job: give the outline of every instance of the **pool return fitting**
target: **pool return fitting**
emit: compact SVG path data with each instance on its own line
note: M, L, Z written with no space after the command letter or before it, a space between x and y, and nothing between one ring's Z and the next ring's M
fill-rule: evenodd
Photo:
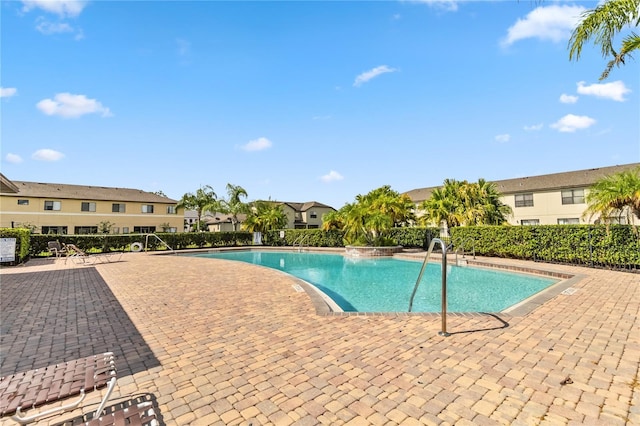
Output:
M424 273L430 256L436 243L440 244L442 251L442 298L441 307L442 329L438 334L445 337L451 336L447 331L446 321L447 305L447 246L440 238L434 238L431 242L424 260L418 277L411 296L409 304L408 312L412 311L414 298Z

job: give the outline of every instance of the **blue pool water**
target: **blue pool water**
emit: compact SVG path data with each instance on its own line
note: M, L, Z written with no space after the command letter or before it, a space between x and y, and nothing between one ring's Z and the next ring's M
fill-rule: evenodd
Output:
M351 258L336 254L259 251L230 251L216 253L198 254L194 256L246 262L283 271L311 283L330 297L345 311L358 312L407 312L410 298L423 262L387 258ZM529 275L469 267L448 266L447 281L448 312L499 312L554 284L556 279ZM412 312L441 312L441 263L428 263L413 304Z

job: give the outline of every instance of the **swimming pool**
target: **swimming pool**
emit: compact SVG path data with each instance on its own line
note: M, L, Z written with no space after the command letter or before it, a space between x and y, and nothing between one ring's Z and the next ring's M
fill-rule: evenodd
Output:
M324 254L307 252L251 251L226 251L214 253L197 254L193 256L245 262L283 271L311 283L328 296L345 312L407 312L410 299L422 262L392 258L351 258L336 254ZM509 272L469 267L448 266L447 277L448 312L500 312L518 303L556 283L558 279ZM441 312L441 264L429 262L413 302L413 312Z

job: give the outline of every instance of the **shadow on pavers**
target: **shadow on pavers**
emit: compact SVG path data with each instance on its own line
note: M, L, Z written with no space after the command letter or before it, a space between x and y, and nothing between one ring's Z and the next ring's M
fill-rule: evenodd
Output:
M118 301L95 268L89 267L2 275L2 296L0 302L0 376L47 366L53 364L106 352L115 353L118 378L159 366L159 362Z

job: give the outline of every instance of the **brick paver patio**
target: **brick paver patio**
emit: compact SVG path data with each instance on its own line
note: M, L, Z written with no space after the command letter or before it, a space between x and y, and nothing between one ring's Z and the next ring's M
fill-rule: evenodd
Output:
M296 289L297 280L279 272L250 265L200 258L126 253L119 262L86 266L50 260L32 260L25 266L3 268L0 272L1 310L0 371L2 375L106 351L116 352L119 377L112 403L137 397L153 400L163 425L412 425L416 424L449 425L640 425L640 323L640 276L636 274L516 261L500 261L505 264L546 269L581 276L572 282L573 294L560 294L525 315L452 315L448 317L449 337L440 336L440 315L335 315L318 312L309 295ZM99 403L93 396L91 403L78 410L45 419L44 425L74 424ZM5 417L1 424L15 424Z

